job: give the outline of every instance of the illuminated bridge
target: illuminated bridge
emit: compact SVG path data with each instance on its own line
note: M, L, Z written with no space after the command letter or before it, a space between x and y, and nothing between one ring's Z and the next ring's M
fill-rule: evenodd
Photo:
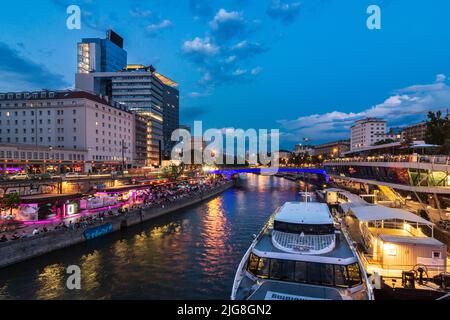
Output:
M216 169L207 171L208 174L223 175L231 176L245 173L264 174L271 174L273 175L279 173L294 173L296 174L301 173L314 174L324 176L327 182L330 179L324 169L318 169L296 168L225 168L223 169Z

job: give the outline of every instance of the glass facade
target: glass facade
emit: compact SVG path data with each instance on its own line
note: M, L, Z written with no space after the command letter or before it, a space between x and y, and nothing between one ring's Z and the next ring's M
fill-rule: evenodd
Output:
M325 168L327 174L337 176L368 180L372 180L389 183L422 187L450 187L450 182L449 173L445 171L438 171L423 169L402 168L375 166L361 166L339 165L326 165Z
M78 44L78 58L77 62L78 68L78 73L101 72L116 72L125 68L127 64L127 52L108 39L101 39L95 38L93 39L83 39L81 43Z
M161 156L163 145L163 86L151 71L144 68L141 70L133 70L117 73L111 78L112 94L112 99L116 102L125 104L130 110L135 112L142 116L146 116L149 120L150 125L148 131L150 142L147 146L147 150L149 155L148 164L153 165L161 163Z

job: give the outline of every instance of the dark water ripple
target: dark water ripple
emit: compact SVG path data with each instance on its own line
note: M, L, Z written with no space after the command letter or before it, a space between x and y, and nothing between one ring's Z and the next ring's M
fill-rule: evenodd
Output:
M282 179L250 175L239 186L210 201L158 219L137 227L80 245L68 248L0 271L0 299L228 299L237 266L252 240L252 235L258 232L272 212L286 201L299 200L298 187L295 183ZM68 265L79 265L82 270L82 291L68 291L65 285L67 277L65 271Z

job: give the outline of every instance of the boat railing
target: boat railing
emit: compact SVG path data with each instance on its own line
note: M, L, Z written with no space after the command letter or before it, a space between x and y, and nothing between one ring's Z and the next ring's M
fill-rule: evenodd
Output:
M381 261L370 260L370 255L362 254L362 259L365 264L365 269L372 273L375 272L382 276L386 278L401 278L403 273L412 271L417 273L419 267L425 267L426 273L425 271L424 277L430 279L434 276L446 272L446 264L426 265L418 264L414 265L410 264L406 265L383 265Z
M362 269L361 271L366 284L368 297L369 300L374 300L373 289L373 288L372 284L367 275L366 269L360 254L358 250L355 247L355 246L347 229L344 225L341 229L342 233L344 236L349 246L357 260L359 265Z
M433 156L427 155L407 155L399 156L387 155L385 156L380 156L358 157L344 158L332 159L324 161L324 164L342 163L351 162L397 162L418 163L422 163L444 165L450 165L450 156L438 155Z

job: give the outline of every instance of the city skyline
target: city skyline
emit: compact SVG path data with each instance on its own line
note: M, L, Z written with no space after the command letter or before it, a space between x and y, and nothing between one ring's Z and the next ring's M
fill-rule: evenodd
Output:
M24 2L5 2L0 13L0 126L0 301L92 300L111 301L127 314L135 307L125 308L124 301L144 301L147 310L179 319L276 317L292 308L292 314L309 307L307 301L414 301L450 300L450 42L450 0L348 0L31 0ZM335 303L331 313L339 314Z
M341 4L336 1L305 2L287 1L265 1L257 7L250 1L198 1L190 0L178 5L176 1L112 1L114 6L107 7L104 2L74 1L82 10L82 30L68 30L65 26L67 1L31 1L26 4L15 4L15 9L25 13L19 16L7 17L5 9L1 15L3 29L10 31L0 38L1 63L0 70L8 76L8 81L0 80L1 91L11 91L73 88L76 69L76 44L83 38L103 37L107 28L111 27L124 37L130 63L154 64L159 71L180 83L181 97L181 123L191 124L195 120L202 120L206 127L227 128L280 128L281 148L289 148L307 138L315 144L341 138L349 138L349 129L355 120L375 116L388 120L388 127L404 125L424 120L429 110L445 110L450 105L449 68L447 63L450 47L440 39L448 38L449 29L445 27L444 12L450 8L448 3L439 0L434 7L422 8L419 1L377 1L382 13L382 30L368 30L366 25L368 1Z

